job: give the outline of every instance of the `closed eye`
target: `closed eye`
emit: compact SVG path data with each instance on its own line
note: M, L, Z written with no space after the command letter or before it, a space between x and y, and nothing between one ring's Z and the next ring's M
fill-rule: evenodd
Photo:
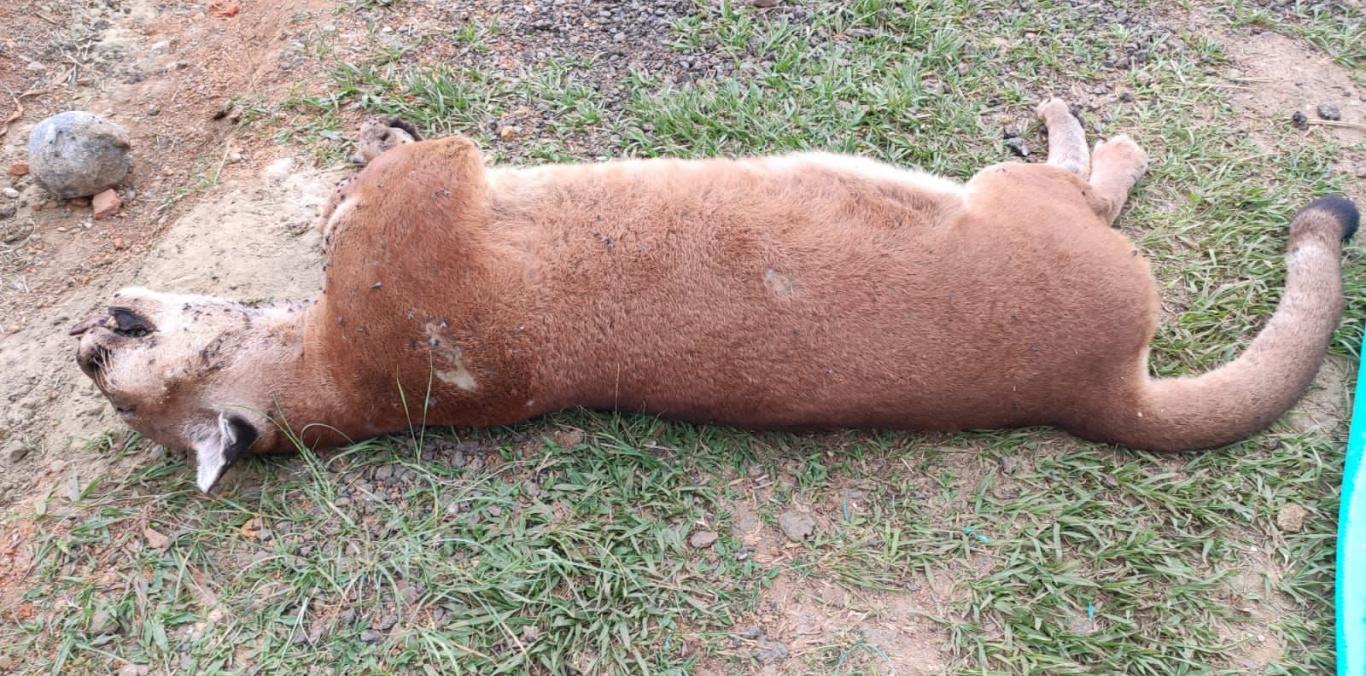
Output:
M115 324L113 332L121 336L135 338L145 337L156 330L155 326L149 320L130 308L114 306L109 308L109 312Z

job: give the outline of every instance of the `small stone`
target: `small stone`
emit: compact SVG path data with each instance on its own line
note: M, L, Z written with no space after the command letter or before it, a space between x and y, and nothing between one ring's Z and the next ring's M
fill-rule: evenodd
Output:
M1008 475L1012 475L1019 471L1022 463L1021 458L1014 456L1004 456L999 459L999 464L1002 472Z
M1305 519L1307 515L1307 511L1300 505L1294 503L1290 503L1281 508L1277 515L1276 520L1277 525L1282 532L1291 533L1299 533L1303 528Z
M541 633L540 629L533 625L525 625L522 629L522 639L527 642L534 642L540 637Z
M0 670L7 671L14 669L14 659L7 655L0 655Z
M45 70L46 68L42 63L35 61L31 61L25 66L29 71L38 72Z
M365 629L360 636L361 641L367 643L375 643L382 639L384 635L382 632L371 629Z
M375 469L374 475L374 479L380 481L385 481L392 477L393 473L393 467L390 465L383 465Z
M550 437L554 441L556 445L563 449L572 449L585 442L586 436L583 431L576 429L570 429L566 430L557 430L551 433Z
M30 452L30 448L25 444L17 440L9 443L5 448L4 455L8 458L10 463L17 463L23 460Z
M117 633L119 626L117 621L109 611L101 609L95 612L90 621L88 631L88 635L93 637L103 635Z
M101 220L111 217L118 212L123 202L112 188L98 193L91 199L91 205L94 219Z
M813 533L815 524L811 515L793 510L787 510L778 517L779 526L788 539L794 542L802 542Z
M11 218L16 215L17 211L16 207L12 205L7 205L0 208L0 220L3 220Z
M497 505L493 505L487 508L487 512L490 517L497 517L501 516L502 512L501 508Z
M1366 178L1366 163L1361 163L1363 164L1358 164L1355 168L1355 173L1356 177L1361 178Z
M504 126L500 128L498 133L501 140L505 142L514 140L519 134L519 129L514 126Z
M755 656L758 661L763 664L771 664L785 660L790 655L787 646L780 642L767 639L760 639L758 648L755 652Z
M1308 118L1302 111L1296 111L1291 118L1292 126L1298 129L1308 129Z
M712 546L718 538L718 534L715 532L702 530L693 533L689 540L689 544L696 549L705 549Z
M144 536L149 547L153 549L166 549L170 543L170 538L150 527L144 528Z
M126 249L127 247L126 243L122 237L117 235L112 238L112 244L115 250L119 250L120 251Z
M1317 105L1317 114L1322 119L1332 121L1337 121L1341 119L1341 113L1339 108L1332 103L1324 102Z
M780 4L780 0L753 0L753 6L761 8L772 8L777 6Z
M752 640L758 639L762 634L762 630L756 625L749 625L736 632L737 636L743 639Z
M396 615L390 615L386 616L380 620L378 624L374 625L374 628L380 631L387 631L397 624L398 619Z
M144 676L150 672L150 668L146 665L128 664L124 664L118 671L118 676Z
M10 199L14 199L18 198L20 194L18 190L11 187L7 187L0 191L6 197Z
M1022 138L1016 137L1005 139L1005 144L1012 154L1022 158L1027 158L1029 155L1029 150L1027 144Z
M256 532L257 539L263 541L270 541L273 537L273 531L267 528L263 528Z
M128 173L131 167L129 136L124 128L100 116L85 111L67 111L45 119L35 126L28 140L28 163L33 176L38 183L61 199L92 195L117 185Z
M30 167L27 162L17 161L10 164L8 171L9 175L19 177L27 175L30 171Z
M230 1L226 2L222 0L215 0L209 4L210 11L215 16L222 18L230 18L234 17L239 13L241 8L239 3Z

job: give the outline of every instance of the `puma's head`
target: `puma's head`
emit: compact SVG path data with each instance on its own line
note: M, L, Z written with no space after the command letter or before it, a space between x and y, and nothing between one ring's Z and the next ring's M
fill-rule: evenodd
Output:
M127 424L150 439L169 447L195 451L197 484L205 492L212 488L228 465L252 451L275 447L280 433L268 414L276 407L270 385L297 356L299 349L297 307L255 307L234 301L210 297L159 293L140 288L127 288L116 293L110 306L74 326L69 333L80 338L77 361L83 372L92 379Z

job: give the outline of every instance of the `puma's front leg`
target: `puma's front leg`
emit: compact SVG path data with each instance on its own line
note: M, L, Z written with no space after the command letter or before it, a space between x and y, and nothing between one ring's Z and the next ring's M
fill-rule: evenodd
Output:
M1056 97L1048 100L1038 106L1036 110L1037 115L1045 124L1048 135L1048 164L1061 167L1085 179L1090 175L1090 159L1084 132L1079 121L1072 115L1066 102Z

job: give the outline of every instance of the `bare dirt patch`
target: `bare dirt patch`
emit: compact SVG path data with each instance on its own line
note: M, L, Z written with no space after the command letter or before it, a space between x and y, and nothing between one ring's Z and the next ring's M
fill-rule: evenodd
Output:
M1345 144L1366 140L1366 92L1351 78L1346 69L1332 61L1330 57L1288 37L1268 30L1231 39L1226 43L1243 76L1235 78L1243 85L1232 96L1234 103L1256 114L1254 127L1275 128L1290 124L1293 113L1300 112L1326 135ZM1319 124L1332 121L1319 117L1318 108L1322 103L1339 109L1341 122L1357 127Z
M79 471L88 481L107 467L87 443L103 431L121 428L96 390L71 364L71 345L64 329L85 313L98 310L117 287L134 284L188 293L225 293L243 298L307 297L320 286L320 252L317 233L309 226L338 175L296 169L290 157L284 157L263 176L223 186L220 192L195 205L148 250L145 258L101 279L94 279L66 294L61 305L49 308L0 344L0 366L8 375L5 393L14 406L6 421L12 430L6 449L28 449L20 456L4 458L0 489L17 498L25 493L34 477Z
M135 170L119 189L124 207L112 220L93 220L88 200L57 202L28 176L0 175L0 309L0 366L6 373L0 389L6 408L0 431L0 506L21 498L37 477L61 472L66 463L82 466L88 477L102 466L85 445L106 430L117 429L103 404L71 367L70 346L64 330L79 314L99 306L116 287L132 283L222 294L238 278L238 290L271 297L282 292L302 295L316 282L315 259L304 255L308 240L295 237L313 217L312 185L300 175L274 184L254 174L282 154L265 139L239 133L231 100L243 92L275 92L289 85L290 67L278 58L285 36L320 3L243 1L232 18L216 15L200 2L127 1L38 5L39 21L20 16L14 4L0 7L0 22L20 29L0 44L0 83L10 90L38 92L22 100L23 111L0 140L0 167L25 159L28 132L38 120L59 110L84 109L104 115L130 130ZM180 219L193 206L197 215Z

